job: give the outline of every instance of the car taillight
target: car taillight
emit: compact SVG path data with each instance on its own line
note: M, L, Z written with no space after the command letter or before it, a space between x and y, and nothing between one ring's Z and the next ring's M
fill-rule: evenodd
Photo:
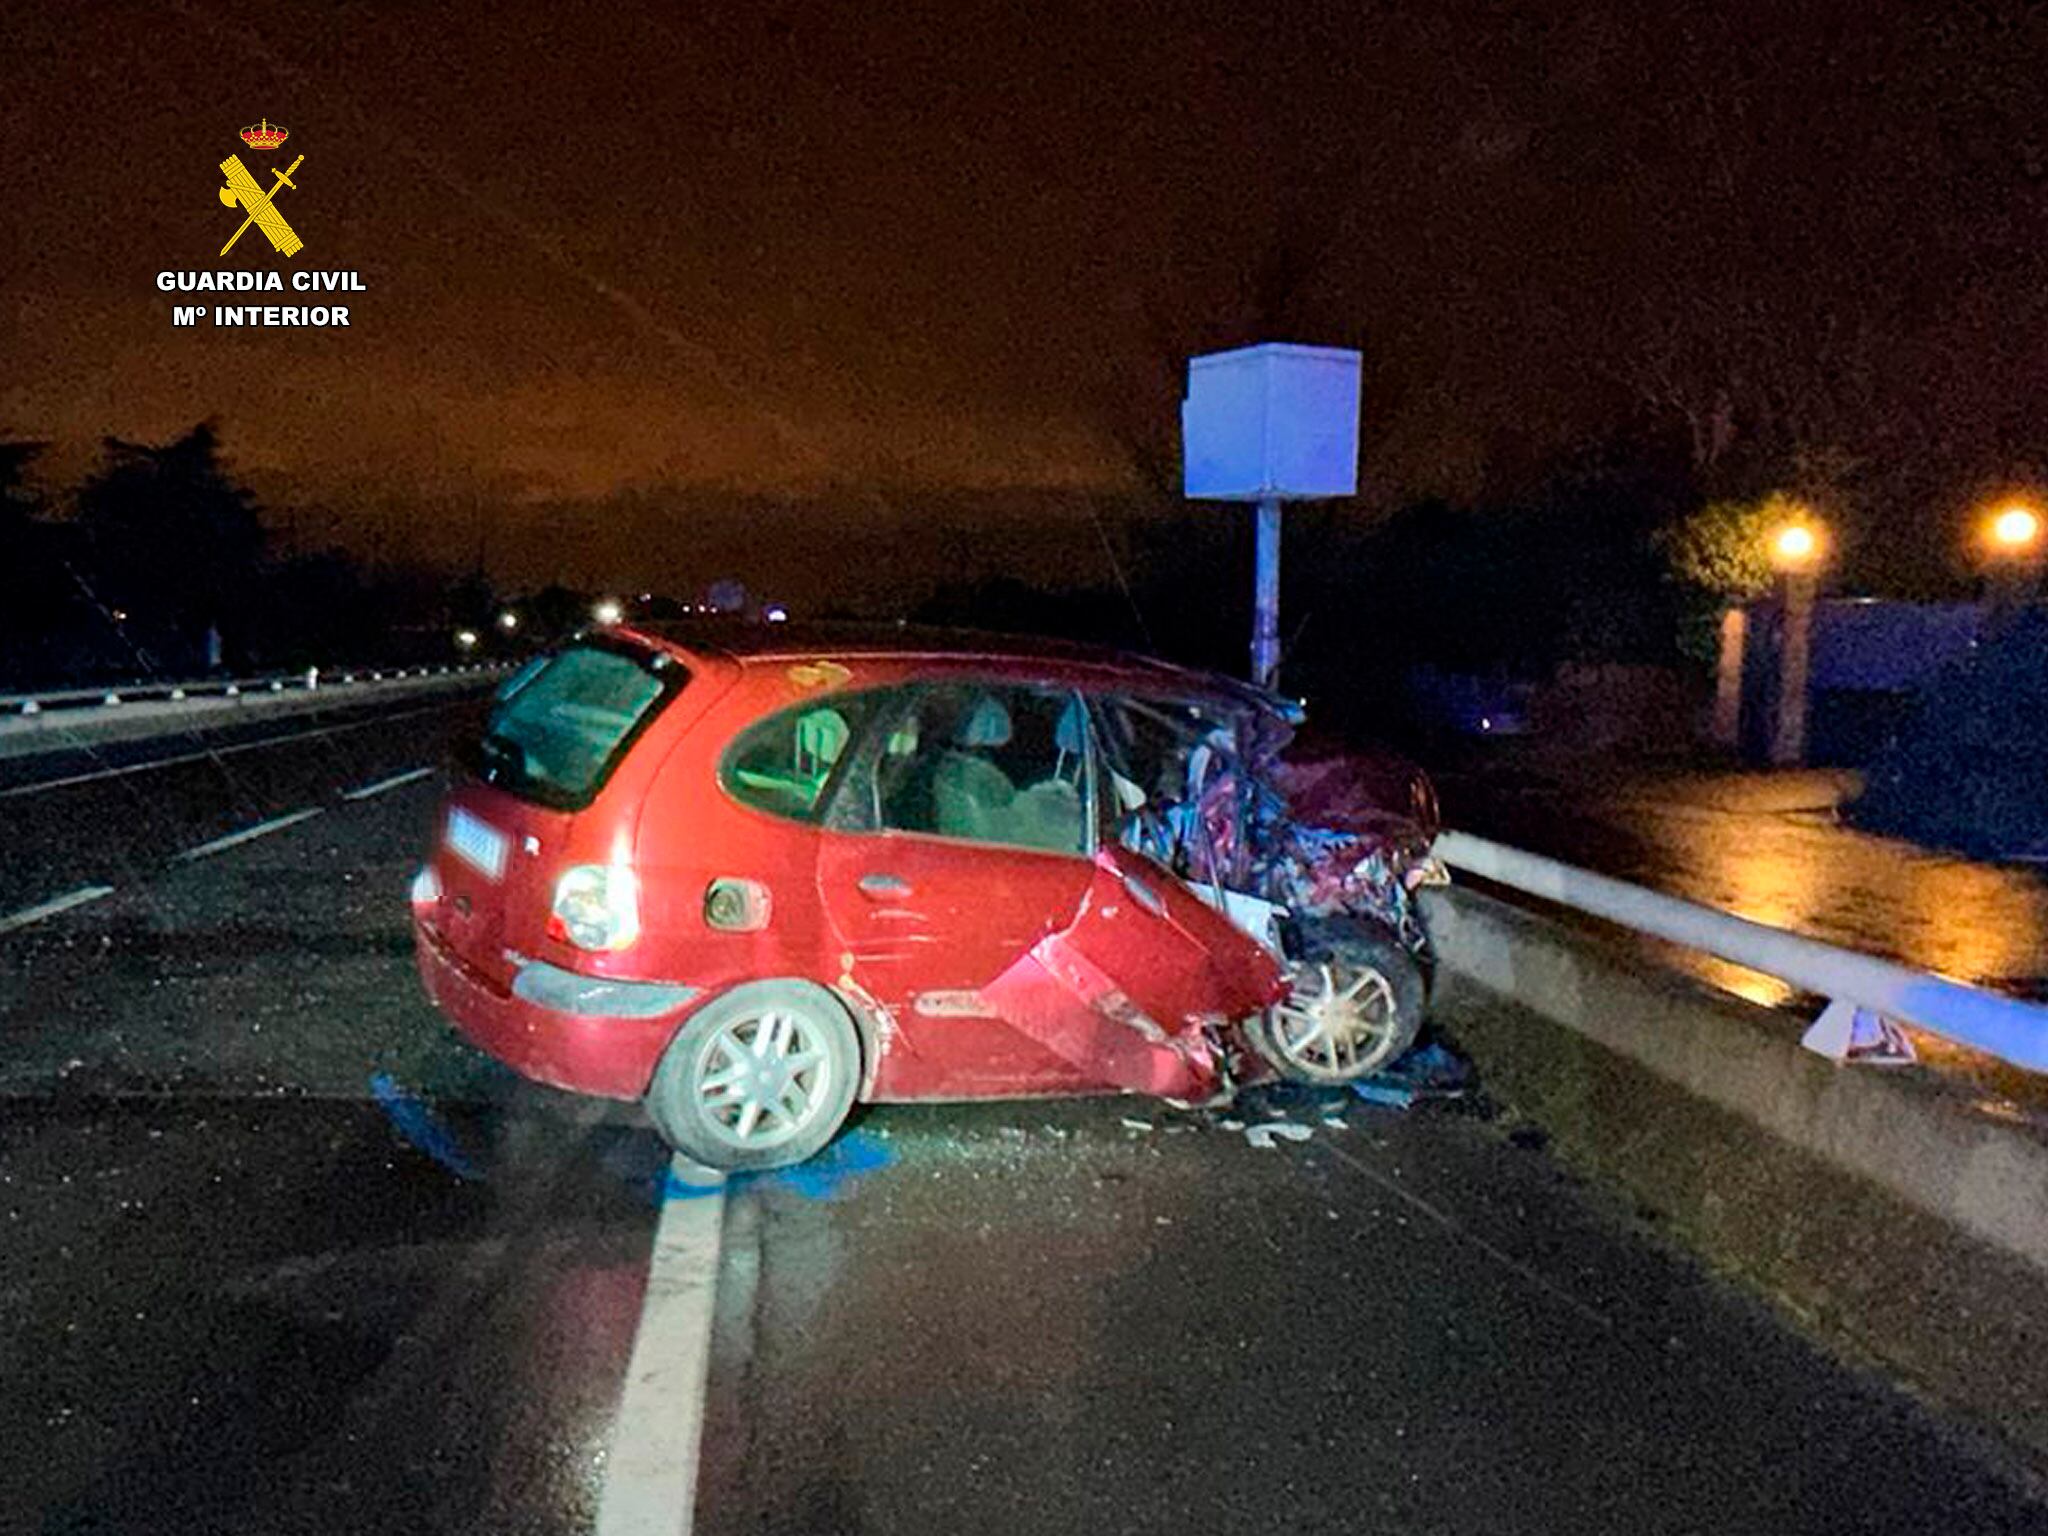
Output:
M575 866L565 871L556 882L547 929L550 936L564 939L577 947L588 951L619 951L629 947L638 939L637 881L630 867L622 864Z
M437 874L431 864L422 866L413 879L410 891L410 901L415 906L433 906L441 900L442 888Z

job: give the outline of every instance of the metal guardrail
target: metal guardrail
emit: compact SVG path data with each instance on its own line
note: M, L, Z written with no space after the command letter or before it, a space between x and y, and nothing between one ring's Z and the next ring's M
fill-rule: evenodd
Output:
M176 703L212 699L258 701L280 694L295 694L389 682L471 674L487 674L508 669L513 664L493 662L399 667L313 668L239 678L216 677L176 682L141 682L38 693L0 694L0 718L112 708L134 703Z
M1451 868L1779 978L1806 992L1830 999L1829 1009L1808 1033L1807 1044L1838 1059L1843 1053L1816 1039L1834 1016L1841 1024L1832 1037L1848 1043L1851 1010L1902 1022L2033 1071L2048 1072L2048 1008L1798 935L1466 833L1441 832L1432 852Z

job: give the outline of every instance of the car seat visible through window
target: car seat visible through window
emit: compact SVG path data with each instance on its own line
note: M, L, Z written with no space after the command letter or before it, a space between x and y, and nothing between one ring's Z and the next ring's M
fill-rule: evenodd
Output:
M1009 711L999 698L985 692L963 711L955 728L954 745L941 756L932 785L934 830L939 834L988 841L1010 841L1006 833L1007 816L1017 791L1005 771L987 754L1008 744L1013 731Z
M1054 729L1057 755L1052 774L1016 793L1003 819L1007 832L1002 840L1022 846L1065 852L1080 852L1085 846L1081 784L1087 737L1085 713L1078 697L1069 697Z

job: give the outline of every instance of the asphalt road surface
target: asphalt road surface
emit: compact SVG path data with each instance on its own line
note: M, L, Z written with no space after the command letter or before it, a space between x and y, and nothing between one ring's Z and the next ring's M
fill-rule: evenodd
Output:
M455 1042L417 993L403 895L433 817L441 749L473 704L0 798L0 921L106 888L0 934L0 1530L31 1532L999 1532L2020 1531L2048 1517L1969 1443L1887 1386L1842 1367L1553 1166L1537 1144L1469 1111L1295 1108L1295 1135L1263 1149L1234 1122L1141 1101L911 1108L869 1113L815 1165L710 1191L678 1177L637 1115L520 1084Z

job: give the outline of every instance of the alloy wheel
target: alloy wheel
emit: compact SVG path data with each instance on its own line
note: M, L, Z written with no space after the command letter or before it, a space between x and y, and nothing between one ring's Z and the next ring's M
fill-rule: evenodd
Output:
M705 1121L718 1138L738 1150L755 1151L775 1147L799 1135L831 1100L833 1063L815 1024L794 1009L773 1009L741 1017L720 1028L705 1041L697 1063L694 1091Z
M1294 969L1289 996L1270 1010L1269 1033L1273 1048L1305 1077L1334 1082L1353 1080L1385 1062L1398 1038L1397 1002L1392 984L1378 969L1337 959L1303 963Z

